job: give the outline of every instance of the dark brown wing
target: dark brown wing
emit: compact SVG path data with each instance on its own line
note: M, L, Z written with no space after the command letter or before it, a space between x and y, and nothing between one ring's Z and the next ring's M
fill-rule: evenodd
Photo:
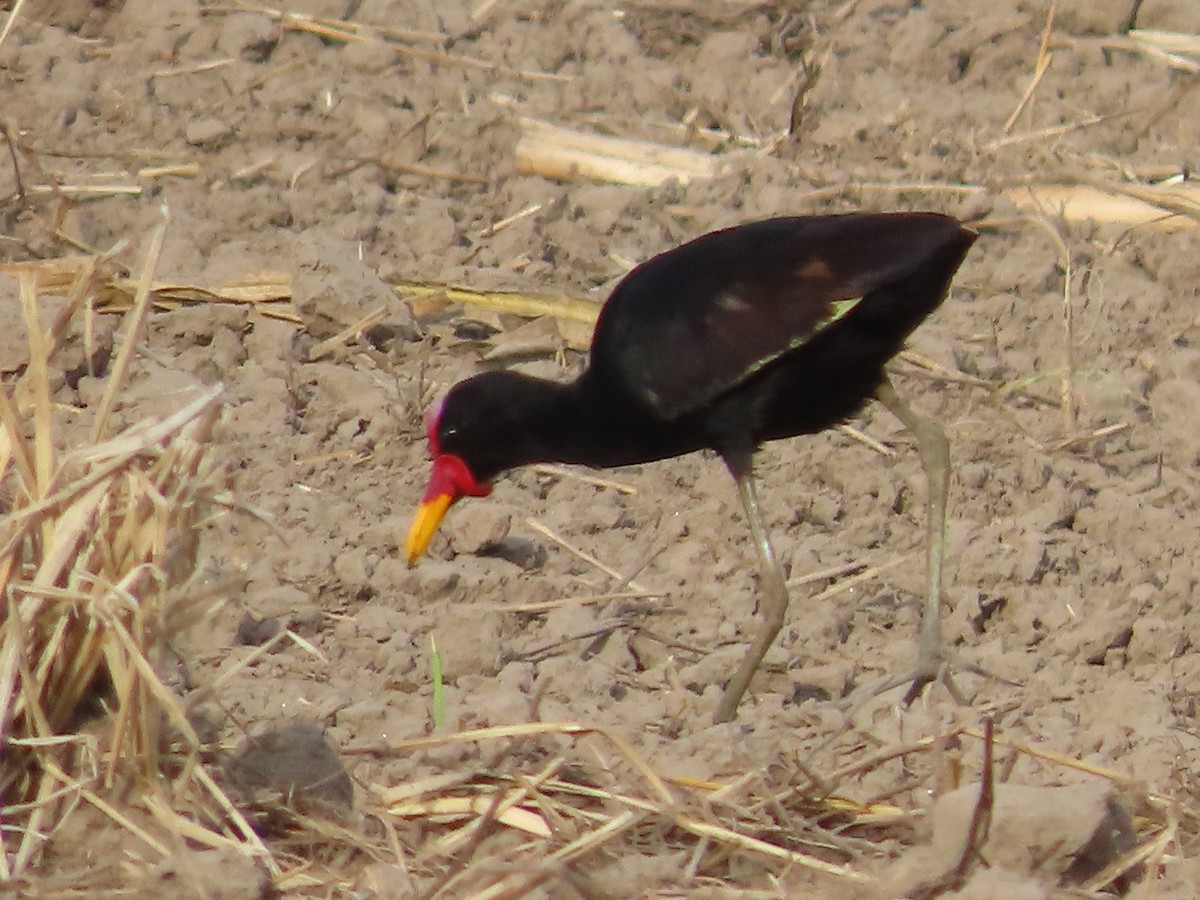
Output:
M944 278L917 279L934 287L919 292L887 292L887 320L901 341L941 301L950 278L975 236L952 218L932 213L893 213L780 218L758 222L708 234L654 258L634 269L617 287L601 312L593 339L591 361L594 376L621 388L668 420L701 408L780 356L804 344L818 332L864 313L873 293L934 265L945 268Z

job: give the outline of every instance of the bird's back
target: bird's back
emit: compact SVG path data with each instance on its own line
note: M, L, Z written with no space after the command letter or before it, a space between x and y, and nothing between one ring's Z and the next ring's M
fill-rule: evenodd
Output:
M855 367L875 370L876 384L883 364L900 349L908 335L943 300L952 276L976 236L951 218L931 212L778 218L714 232L654 258L633 270L617 287L600 316L593 342L589 376L667 421L701 415L728 394L739 394L743 401L766 402L766 397L751 391L787 357L791 383L811 375L818 360L826 387ZM857 377L849 377L845 388L858 390ZM833 396L831 406L846 405Z

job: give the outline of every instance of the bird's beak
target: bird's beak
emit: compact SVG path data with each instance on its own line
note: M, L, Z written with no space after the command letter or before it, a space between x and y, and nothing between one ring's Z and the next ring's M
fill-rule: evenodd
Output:
M451 493L438 493L423 502L417 511L406 540L405 553L407 564L411 569L416 563L417 559L425 553L442 520L455 498Z
M429 481L421 504L415 516L406 540L405 551L408 567L414 566L418 558L425 553L449 507L462 496L487 496L491 490L490 483L477 481L465 462L458 455L439 453L434 458Z

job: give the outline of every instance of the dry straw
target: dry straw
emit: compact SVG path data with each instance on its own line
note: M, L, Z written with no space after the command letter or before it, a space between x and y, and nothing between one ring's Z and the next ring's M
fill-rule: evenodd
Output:
M166 223L155 232L125 323L123 341L90 427L81 427L77 411L60 405L53 378L64 337L74 328L88 336L102 280L92 264L81 265L57 316L47 325L38 292L38 274L29 266L16 276L30 354L21 376L0 390L0 585L0 823L0 882L30 875L63 819L83 804L126 829L139 845L160 856L168 851L161 834L147 824L168 810L220 808L220 792L193 762L199 743L179 698L163 679L163 656L179 633L212 610L196 585L198 534L216 504L227 505L225 473L208 446L221 388L206 390L169 418L142 422L113 435L114 419L150 305L153 272ZM212 844L234 843L233 838L196 824ZM172 812L163 823L176 835L185 816ZM227 816L209 817L224 831ZM233 829L239 846L249 837Z

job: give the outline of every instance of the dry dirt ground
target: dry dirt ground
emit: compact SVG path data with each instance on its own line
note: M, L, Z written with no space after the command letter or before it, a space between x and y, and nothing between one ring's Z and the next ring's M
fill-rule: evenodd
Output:
M0 169L0 259L29 260L120 248L115 260L136 272L165 205L170 215L158 277L208 287L271 269L289 273L302 326L243 305L198 304L155 313L121 412L127 422L176 409L206 384L226 385L218 440L242 503L260 512L213 523L205 562L227 606L179 647L191 684L209 683L255 650L249 621L274 619L297 635L228 680L206 712L226 748L268 727L315 723L339 750L362 749L431 730L430 639L441 649L449 730L534 721L582 722L616 732L661 776L724 781L757 774L786 782L995 713L997 735L1128 774L1141 789L1191 802L1200 652L1189 637L1199 627L1200 431L1199 231L1071 221L1017 207L1021 184L1153 183L1194 169L1200 138L1200 92L1180 65L1122 44L1132 0L1061 0L1048 35L1048 68L1033 80L1050 5L1040 0L562 2L441 3L430 0L299 0L290 10L366 25L361 42L321 36L247 3L202 7L192 0L50 0L21 7L0 50L0 94L7 140ZM631 264L706 231L757 217L854 209L940 209L981 231L947 303L913 338L911 351L941 368L896 362L897 386L948 428L954 460L946 606L948 633L963 653L1014 684L961 675L969 707L936 688L905 711L892 691L849 712L836 701L911 662L921 594L924 479L910 441L885 412L871 407L851 424L895 453L887 455L841 431L769 446L758 457L768 519L795 586L789 620L733 724L710 723L721 685L753 631L757 570L734 487L717 459L702 455L605 474L615 485L593 485L569 473L521 470L451 512L429 558L410 571L398 551L427 474L421 410L495 347L522 341L528 371L565 379L582 359L543 338L526 345L513 319L430 303L413 312L385 286L400 279L603 298ZM513 161L523 118L703 150L724 166L716 177L647 188L522 174ZM689 865L696 847L646 838L641 853L590 861L590 880L559 872L540 889L545 897L748 889L771 895L847 896L842 881L752 856L718 871ZM436 753L344 755L362 805L372 784L396 784L475 765L494 748L459 743ZM838 785L840 796L926 808L929 772L898 760ZM119 882L128 871L78 828L53 848L48 866ZM371 882L366 861L345 860L347 891L399 897L437 885L433 862ZM1144 0L1134 26L1190 33L1200 26L1196 0ZM1161 896L1194 896L1194 849L1181 839L1157 870ZM1032 785L1089 783L1091 775L1021 756L1007 778ZM886 875L900 844L856 844L857 866ZM313 347L383 305L379 324L314 359ZM103 385L103 372L64 383L61 401L86 408ZM562 739L561 749L594 767L615 764L611 749ZM1031 878L971 895L1049 896L1054 883ZM979 772L980 742L962 739L962 782ZM547 531L627 576L628 585L559 545ZM847 586L857 566L882 570Z

